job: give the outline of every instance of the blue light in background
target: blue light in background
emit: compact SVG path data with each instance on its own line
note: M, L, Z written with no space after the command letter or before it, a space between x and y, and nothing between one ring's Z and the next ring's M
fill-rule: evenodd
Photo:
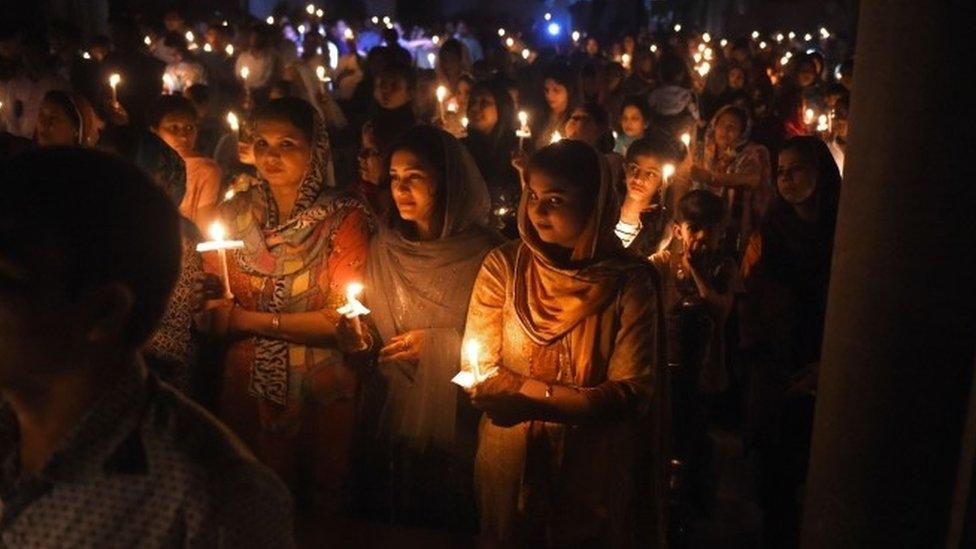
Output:
M561 30L560 25L557 23L553 22L548 25L548 33L553 36L558 36Z

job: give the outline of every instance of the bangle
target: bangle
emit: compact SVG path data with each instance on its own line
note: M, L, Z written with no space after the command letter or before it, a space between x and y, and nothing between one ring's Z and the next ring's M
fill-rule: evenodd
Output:
M273 313L271 320L271 324L272 330L276 332L280 331L281 318L279 313Z
M553 394L553 385L551 384L546 384L545 398L551 398Z

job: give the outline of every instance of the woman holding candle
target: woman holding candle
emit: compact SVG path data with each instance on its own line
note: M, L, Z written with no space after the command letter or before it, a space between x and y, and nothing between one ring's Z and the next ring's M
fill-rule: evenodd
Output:
M159 97L150 110L149 117L151 129L182 157L186 165L187 179L186 194L180 206L180 213L195 223L203 231L210 222L213 210L219 199L221 183L221 174L217 163L195 151L198 129L197 113L192 103L186 98L176 95L165 95Z
M614 234L617 211L611 180L602 156L589 145L565 139L536 153L528 165L519 216L521 239L490 252L482 265L470 303L465 338L482 342L481 371L497 368L498 372L474 388L471 402L486 413L480 424L475 478L483 533L510 545L596 547L656 546L661 542L660 456L654 410L665 402L659 398L660 370L663 365L663 323L657 279L651 266L627 254Z
M720 109L713 117L706 133L703 156L691 169L691 175L696 183L723 197L726 201L730 218L728 224L725 246L740 260L746 242L765 209L771 193L769 152L765 147L750 140L752 123L749 113L740 107L729 105Z
M501 85L492 83L478 83L472 90L468 104L467 115L470 121L466 137L461 141L471 154L487 185L491 197L492 211L498 226L510 239L518 235L514 216L520 196L521 186L518 173L512 165L512 159L518 145L514 126L515 120L514 105L509 94Z
M539 149L549 144L554 133L563 129L579 100L579 85L577 76L568 66L556 65L548 70L544 79L544 90L547 109L544 115L536 119L533 134L535 138L535 148Z
M366 298L378 337L371 348L378 353L380 414L368 446L382 448L377 467L366 479L372 484L360 490L364 493L374 490L383 498L393 498L385 503L394 520L403 524L468 531L474 528L474 509L471 484L475 423L473 410L460 405L456 387L449 382L458 369L462 332L472 287L483 256L501 240L488 227L489 199L487 188L471 156L453 136L432 126L416 126L392 147L388 163L388 182L393 205L386 214L378 235L371 244L367 265ZM382 482L384 468L392 477Z
M290 484L312 519L326 519L343 509L354 421L356 376L336 346L337 308L344 303L347 285L362 280L368 236L368 215L361 202L326 189L326 174L330 159L330 144L323 120L307 102L291 97L268 102L254 114L254 152L259 178L220 205L218 212L229 239L245 241L245 249L230 254L230 284L235 299L209 302L213 313L211 330L227 339L219 416L246 441L258 457ZM211 272L218 272L217 266L208 262ZM207 292L212 298L224 292Z

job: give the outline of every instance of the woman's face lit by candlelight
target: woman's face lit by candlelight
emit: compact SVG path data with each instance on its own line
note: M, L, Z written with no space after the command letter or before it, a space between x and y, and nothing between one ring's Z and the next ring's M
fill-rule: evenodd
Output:
M490 134L494 129L498 121L498 109L494 97L486 91L477 94L471 98L469 105L468 112L471 128L483 134Z
M646 124L643 115L639 109L632 105L627 105L622 111L620 122L623 133L629 137L641 137L644 133Z
M183 113L174 113L163 116L156 132L168 145L179 153L181 157L185 158L192 155L196 142L198 131L196 121L193 117Z
M728 85L731 90L739 90L745 88L745 74L743 69L738 67L730 69L728 76Z
M256 121L253 149L255 164L259 173L272 186L298 186L308 169L311 161L311 144L301 129L286 121L270 119Z
M720 151L725 151L735 143L742 134L744 129L741 121L739 117L732 113L725 113L715 121L715 143Z
M544 86L545 90L545 99L551 111L558 114L565 112L569 104L569 93L566 87L553 79L550 78L545 80Z
M815 193L817 180L817 168L794 149L787 149L780 153L779 157L777 176L777 188L783 199L794 206L799 206L808 200Z
M575 247L587 220L587 213L581 190L537 169L531 173L525 190L527 194L526 203L528 218L539 237L543 242L571 250Z
M418 232L422 233L431 228L434 217L437 191L437 178L414 152L403 149L393 152L390 161L390 190L399 214L404 221L413 222L418 228Z

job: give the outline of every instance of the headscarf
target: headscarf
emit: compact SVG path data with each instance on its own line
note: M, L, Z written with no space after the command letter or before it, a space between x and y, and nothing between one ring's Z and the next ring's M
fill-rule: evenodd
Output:
M68 116L77 130L75 137L75 144L85 147L94 146L97 133L97 122L95 113L90 103L80 94L59 90L52 90L45 93L44 100L57 104Z
M600 180L591 213L568 261L561 261L553 256L548 245L542 242L528 218L528 193L523 193L518 214L519 231L524 244L517 252L514 280L514 305L518 320L525 333L538 345L546 346L561 338L587 317L602 309L616 293L623 268L631 265L626 259L621 242L613 231L619 216L619 201L614 190L611 173L606 159L593 148L579 141L564 140L546 147L567 158L587 156L599 165Z
M273 284L272 298L265 305L266 312L286 312L299 309L302 302L300 296L291 295L292 281L318 263L323 255L331 252L331 237L344 217L354 208L366 209L359 201L349 196L326 189L331 158L329 138L323 118L314 110L314 130L309 167L299 185L298 197L288 218L278 210L268 182L262 179L240 178L235 182L235 196L219 206L220 216L229 225L231 238L244 241L245 248L234 253L241 272L251 276L270 278ZM256 337L254 363L251 378L251 393L284 406L288 392L288 343L281 339Z
M374 322L382 341L411 330L426 330L425 348L414 373L393 367L383 371L388 383L384 415L386 428L393 435L422 449L429 444L450 449L455 433L456 388L449 381L460 365L460 338L464 328L470 295L484 256L499 242L498 236L488 229L489 197L485 183L472 158L458 140L445 131L429 126L418 126L408 132L390 151L422 147L443 158L427 159L440 170L438 191L443 197L441 203L443 223L438 239L425 241L414 240L405 236L396 208L392 206L371 245L367 263L367 298Z

